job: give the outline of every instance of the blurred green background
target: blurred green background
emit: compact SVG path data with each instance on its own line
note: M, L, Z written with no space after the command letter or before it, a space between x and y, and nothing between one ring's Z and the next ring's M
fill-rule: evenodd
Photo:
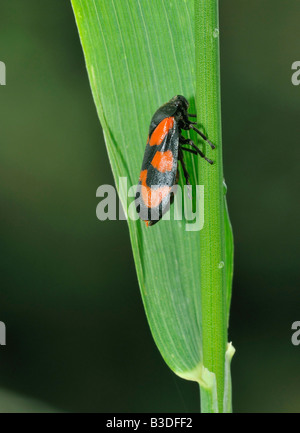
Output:
M113 183L101 129L91 95L80 44L70 2L58 0L43 2L32 0L11 0L0 5L0 58L7 66L7 86L0 86L0 144L1 261L0 319L7 325L7 346L0 346L0 411L44 410L113 412L195 412L199 410L198 385L178 379L164 363L152 339L145 317L137 283L126 221L99 222L96 217L96 190L99 185ZM229 336L237 350L232 365L234 411L239 412L300 412L300 348L291 344L291 323L300 319L299 260L299 114L300 88L291 84L291 64L299 59L300 1L268 0L227 0L220 3L224 166L228 191L228 200L235 238L235 272Z

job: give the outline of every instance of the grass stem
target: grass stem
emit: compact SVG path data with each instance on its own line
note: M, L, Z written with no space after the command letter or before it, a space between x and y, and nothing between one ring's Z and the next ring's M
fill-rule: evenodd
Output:
M208 158L215 162L212 166L203 161L199 162L201 165L199 179L205 190L205 221L204 226L200 233L200 270L202 317L202 338L203 364L211 373L215 374L216 380L218 411L223 413L223 406L225 375L225 356L227 341L227 305L226 298L227 294L225 266L225 241L223 176L221 122L220 71L219 58L219 39L218 0L195 0L195 34L196 56L196 104L198 120L205 126L205 133L217 148L213 150L203 142L204 152ZM213 411L212 404L206 401L208 393L201 388L201 401L202 411L208 412Z

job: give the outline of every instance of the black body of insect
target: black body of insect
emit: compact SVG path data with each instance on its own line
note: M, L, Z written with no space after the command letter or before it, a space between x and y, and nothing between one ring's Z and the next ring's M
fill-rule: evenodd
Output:
M148 138L138 184L135 201L136 208L140 218L146 222L147 226L156 224L168 210L172 201L174 194L174 187L177 183L178 179L178 159L181 163L186 182L189 186L189 175L183 159L183 152L189 152L200 156L205 159L208 163L213 164L195 144L192 140L183 137L181 131L184 130L194 130L214 149L215 147L201 131L194 126L198 122L191 122L188 117L196 117L196 114L188 114L188 110L189 104L185 97L177 95L157 110L151 120Z

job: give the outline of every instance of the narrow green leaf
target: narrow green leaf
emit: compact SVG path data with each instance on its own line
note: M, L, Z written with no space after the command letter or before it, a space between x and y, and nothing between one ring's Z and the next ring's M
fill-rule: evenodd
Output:
M177 94L183 94L190 102L190 112L195 112L195 61L194 6L193 0L71 0L80 36L92 91L104 134L107 148L117 188L125 211L132 215L134 187L129 198L126 191L137 184L147 138L150 120L156 109ZM201 222L198 214L198 223L184 219L180 221L173 220L174 206L171 212L171 221L162 221L148 229L143 222L129 218L128 223L134 258L144 306L154 339L165 361L174 372L185 379L197 381L204 389L207 385L212 400L211 411L217 411L216 400L217 389L214 377L203 365L202 340L202 316L200 284L201 263L199 227ZM188 154L185 158L192 185L201 184L199 174L208 162ZM193 190L193 209L201 203ZM204 112L198 110L198 121L202 124ZM127 186L119 182L119 177L127 177ZM184 184L181 168L179 186ZM204 190L205 198L211 192ZM195 141L197 136L191 134Z
M193 99L195 93L194 80L195 63L194 56L193 1L129 0L97 0L86 2L82 0L72 1L82 44L92 90L99 116L104 132L108 151L117 187L120 175L128 177L128 188L137 184L148 133L150 119L157 108L176 94L184 94L191 102L191 111L195 110ZM128 219L130 234L135 262L142 295L150 326L155 340L167 364L177 373L191 372L201 361L199 323L201 313L199 291L199 232L186 231L186 221L162 221L149 229L140 221L133 221ZM192 156L187 156L187 164L193 178L197 178L197 164L193 163ZM123 207L129 209L123 195Z

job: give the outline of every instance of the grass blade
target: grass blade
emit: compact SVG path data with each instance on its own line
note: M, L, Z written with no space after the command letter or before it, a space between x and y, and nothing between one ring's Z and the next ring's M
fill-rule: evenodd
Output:
M92 0L88 2L81 0L71 0L82 44L91 87L98 113L104 132L107 149L116 183L124 209L131 213L133 198L129 198L124 191L137 184L151 117L156 109L176 94L183 94L190 101L190 112L195 112L195 49L193 0L150 0ZM154 339L165 361L174 372L184 378L206 384L203 365L202 340L202 316L200 283L201 261L199 231L188 221L162 221L149 229L140 220L134 221L129 218L128 223L134 258L142 297L146 313ZM199 173L207 162L196 160L194 155L187 155L185 159L192 185L199 184ZM119 177L127 177L127 188L119 186ZM181 170L179 184L183 187L183 178ZM191 133L191 139L196 139L195 133ZM199 204L194 196L193 205Z

